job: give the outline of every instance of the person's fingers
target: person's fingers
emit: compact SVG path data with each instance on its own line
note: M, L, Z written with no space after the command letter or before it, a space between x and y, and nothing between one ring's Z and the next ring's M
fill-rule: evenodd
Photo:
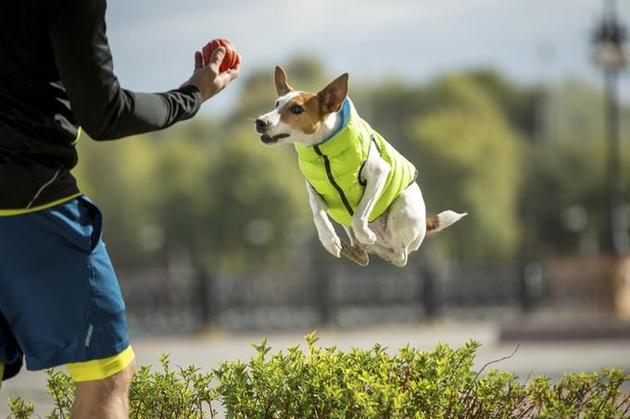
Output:
M239 77L240 72L239 67L238 68L230 69L228 73L230 77L230 81L234 80Z
M240 72L240 65L236 67L228 70L221 74L222 76L225 75L226 80L229 84L229 82L234 80L239 76Z
M228 71L230 75L230 80L234 80L235 79L239 76L240 72L241 62L241 58L240 54L237 54L236 62L233 68Z
M223 47L217 47L213 52L212 56L210 57L210 61L208 65L210 68L218 74L219 72L219 68L222 62L226 52L226 49Z
M232 70L228 70L218 75L215 80L215 83L222 89L229 84L232 79L231 76L230 71Z
M202 54L200 51L196 51L194 56L195 66L195 70L199 69L203 67L203 59Z

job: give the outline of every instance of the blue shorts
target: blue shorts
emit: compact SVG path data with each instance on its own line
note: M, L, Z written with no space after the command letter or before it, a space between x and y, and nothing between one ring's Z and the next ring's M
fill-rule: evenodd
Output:
M45 210L21 215L0 217L0 364L4 364L4 380L18 373L24 357L28 370L38 370L66 364L102 359L119 354L129 347L124 304L118 282L104 243L101 238L102 217L98 208L84 196L79 197Z

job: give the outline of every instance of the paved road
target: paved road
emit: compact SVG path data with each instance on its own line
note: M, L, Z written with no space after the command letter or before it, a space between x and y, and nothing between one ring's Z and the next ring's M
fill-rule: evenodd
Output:
M491 323L464 323L460 322L413 326L384 326L353 330L320 330L320 344L324 346L337 345L341 350L353 347L369 347L377 341L394 351L408 343L422 349L431 349L438 341L457 346L472 338L482 343L476 363L477 367L513 352L515 345L503 345L497 342L498 327ZM182 338L136 338L133 345L140 364L158 364L160 353L169 353L172 364L184 366L191 364L207 369L215 367L224 360L240 359L244 360L253 354L252 343L258 343L267 336L274 351L290 345L303 343L303 333L247 334L237 334L214 333L206 336ZM545 343L521 343L518 352L511 358L493 366L501 369L513 371L521 377L544 374L553 377L559 377L565 372L582 370L593 371L605 366L621 367L630 372L630 340L623 341L571 342ZM18 395L34 401L44 409L37 409L40 414L47 413L48 397L45 392L45 373L23 372L17 377L4 383L0 399L0 417L5 417L8 413L5 401L9 395Z

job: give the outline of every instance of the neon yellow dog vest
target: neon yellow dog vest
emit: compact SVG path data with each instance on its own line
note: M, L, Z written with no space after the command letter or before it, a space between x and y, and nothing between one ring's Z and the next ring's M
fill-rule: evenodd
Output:
M346 98L342 107L343 122L340 130L327 140L315 146L295 145L300 170L310 184L326 203L328 215L338 223L347 226L352 226L352 216L364 194L365 186L360 177L361 170L368 157L371 142L374 142L381 156L391 167L383 192L369 217L369 222L373 221L385 212L402 191L414 181L417 175L416 168L390 145L381 135L370 127L368 123L361 119L349 98Z

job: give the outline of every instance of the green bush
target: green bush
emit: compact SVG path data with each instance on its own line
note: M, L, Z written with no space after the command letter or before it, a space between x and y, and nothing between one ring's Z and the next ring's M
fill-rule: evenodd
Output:
M131 418L194 418L215 417L221 404L229 418L559 418L575 417L592 418L626 418L630 413L630 395L621 392L622 386L630 383L630 376L618 369L606 369L593 374L573 373L554 383L542 376L523 384L514 374L492 370L485 372L487 365L477 371L472 366L479 344L471 341L457 350L441 344L429 352L417 350L408 346L400 350L397 356L391 355L379 344L368 350L354 349L344 353L335 347L322 348L316 345L317 337L311 334L306 337L307 350L295 345L271 356L266 341L255 347L257 353L247 364L240 361L226 362L210 373L203 373L194 367L172 369L167 356L161 358L162 371L154 372L143 366L134 376L130 393ZM50 370L48 387L55 407L49 418L69 417L74 394L74 385L67 374ZM13 418L33 418L33 405L20 399L9 400Z

